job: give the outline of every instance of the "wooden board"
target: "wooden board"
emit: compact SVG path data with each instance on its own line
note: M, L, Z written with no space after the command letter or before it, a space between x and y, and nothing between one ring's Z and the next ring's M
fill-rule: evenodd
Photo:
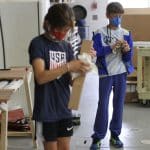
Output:
M79 108L81 93L82 95L82 90L85 78L85 76L81 75L83 76L79 76L76 78L74 80L72 88L72 92L70 98L69 105L67 106L71 109L76 110ZM88 53L91 49L93 42L89 40L83 40L81 47L81 49L80 54L84 53Z
M80 76L76 78L73 84L72 92L69 103L69 108L72 109L77 110L79 106L81 94L85 78L85 76Z
M12 79L23 79L25 77L26 71L27 70L20 70L22 71L18 70L12 70L14 69L10 70L12 69L8 70L0 70L0 79L9 79L7 80Z

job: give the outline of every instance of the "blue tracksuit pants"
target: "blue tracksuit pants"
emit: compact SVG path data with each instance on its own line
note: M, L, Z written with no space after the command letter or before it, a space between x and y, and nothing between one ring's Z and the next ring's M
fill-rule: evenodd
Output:
M103 139L105 136L107 131L108 125L108 113L109 97L112 89L113 91L113 112L112 117L109 128L110 128L111 133L112 133L117 136L121 133L122 123L123 111L124 101L126 90L126 78L127 74L125 73L117 75L100 78L99 81L99 99L96 117L94 127L94 134L92 135L92 139L93 138Z

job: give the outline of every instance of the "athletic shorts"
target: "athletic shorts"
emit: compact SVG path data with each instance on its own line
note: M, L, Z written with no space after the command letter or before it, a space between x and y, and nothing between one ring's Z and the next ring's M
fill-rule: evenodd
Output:
M45 141L56 141L58 137L59 138L64 137L69 137L73 135L73 127L72 118L68 119L61 120L57 122L42 122L42 134Z

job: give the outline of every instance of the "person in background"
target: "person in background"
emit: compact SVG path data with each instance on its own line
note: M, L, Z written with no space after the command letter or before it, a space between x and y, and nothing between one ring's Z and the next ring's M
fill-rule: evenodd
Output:
M86 27L86 21L85 20L87 16L87 11L85 7L81 5L75 5L73 8L73 9L75 16L76 23L75 24L78 28L78 32L80 36L81 40L83 40L87 38Z
M42 34L32 39L29 48L29 54L30 62L33 68L35 83L34 101L33 120L35 120L36 126L36 135L43 139L44 146L44 150L70 150L70 139L73 133L72 116L71 111L68 107L68 103L70 95L70 90L69 86L71 82L71 77L70 72L85 73L90 69L89 64L79 60L75 60L73 56L73 52L71 46L64 40L68 33L74 26L74 15L72 10L67 4L64 3L60 4L56 4L49 8L47 15L45 17L44 25L43 25L45 32Z
M131 61L133 54L133 43L131 33L125 29L121 28L121 21L124 10L122 6L119 2L112 2L107 5L106 11L106 15L109 20L109 24L107 26L103 27L93 34L94 48L96 51L97 59L96 63L98 68L99 74L99 99L96 117L94 127L94 132L92 136L93 141L90 147L90 150L99 150L101 145L101 141L105 136L107 131L108 125L108 114L109 97L112 90L113 92L113 111L112 116L109 127L110 131L110 144L117 148L123 147L123 143L118 136L121 134L122 125L123 111L124 101L126 90L126 81L127 73L129 74L134 71L133 66Z
M84 19L79 19L81 20L76 20L76 24L75 24L78 28L78 32L80 36L81 40L87 39L86 38L86 33L85 24L86 24Z

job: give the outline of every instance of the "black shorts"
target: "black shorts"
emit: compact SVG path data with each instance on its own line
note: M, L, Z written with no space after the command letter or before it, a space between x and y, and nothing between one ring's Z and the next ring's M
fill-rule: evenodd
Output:
M58 139L56 138L65 137L69 137L73 135L73 127L72 118L68 119L61 120L57 122L44 122L43 125L43 136L46 142L47 141L55 141Z

